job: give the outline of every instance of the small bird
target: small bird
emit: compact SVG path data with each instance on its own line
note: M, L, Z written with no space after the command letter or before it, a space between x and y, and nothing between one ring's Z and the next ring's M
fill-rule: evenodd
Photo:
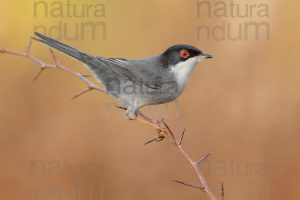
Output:
M34 32L37 38L33 37L34 40L42 43L48 46L58 50L82 62L93 74L97 80L105 86L107 93L111 95L127 107L126 116L130 119L136 119L136 112L142 107L148 105L154 105L161 104L173 101L182 93L186 86L189 78L193 70L199 62L205 59L212 58L212 56L204 53L195 47L184 44L178 44L170 47L160 55L147 58L139 59L109 58L88 55L76 49L44 35L40 33Z

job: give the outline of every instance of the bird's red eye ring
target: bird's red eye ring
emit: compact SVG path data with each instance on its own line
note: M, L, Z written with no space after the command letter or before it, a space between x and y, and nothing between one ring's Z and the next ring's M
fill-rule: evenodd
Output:
M180 57L183 58L188 58L190 55L188 51L184 49L180 51Z

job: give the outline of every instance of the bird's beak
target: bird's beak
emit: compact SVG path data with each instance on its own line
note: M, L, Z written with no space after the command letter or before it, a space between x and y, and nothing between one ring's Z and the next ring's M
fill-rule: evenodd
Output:
M201 54L200 57L204 59L214 58L213 57L213 56L208 54Z
M197 58L198 62L199 62L205 59L213 58L213 56L212 55L201 53L203 54L198 55Z

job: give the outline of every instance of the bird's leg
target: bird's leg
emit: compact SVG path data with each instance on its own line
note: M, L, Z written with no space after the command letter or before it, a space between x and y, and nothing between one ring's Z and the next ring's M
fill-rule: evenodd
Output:
M135 107L128 107L126 113L125 113L129 120L133 120L137 118L137 112L136 114L137 110Z
M133 118L133 119L138 121L144 124L146 124L152 127L157 130L157 136L149 141L144 144L148 144L154 141L162 141L165 137L165 129L160 125L163 120L164 119L159 120L156 122L155 122L150 118L143 114L141 111L137 110L136 112L135 110L135 118ZM123 110L127 110L126 114L127 116L128 108L121 106L115 106L115 107Z
M136 120L140 122L148 125L153 127L154 128L158 131L158 135L160 135L163 130L163 129L160 125L163 119L159 120L156 122L152 120L152 119L141 112L141 111L133 109L128 108L121 106L115 106L118 108L124 110L126 110L126 116L131 120Z

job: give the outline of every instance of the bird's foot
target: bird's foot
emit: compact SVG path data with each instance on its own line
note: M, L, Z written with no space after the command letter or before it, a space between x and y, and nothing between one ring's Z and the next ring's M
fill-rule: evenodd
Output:
M125 114L129 120L135 120L137 118L137 114L134 112L128 112L128 110Z

